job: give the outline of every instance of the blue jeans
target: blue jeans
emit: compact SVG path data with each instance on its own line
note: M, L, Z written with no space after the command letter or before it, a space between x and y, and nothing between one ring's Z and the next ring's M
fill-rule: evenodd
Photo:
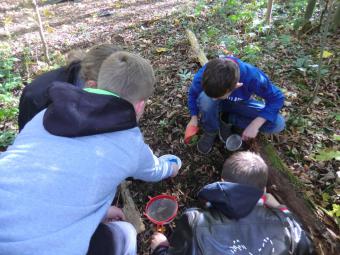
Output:
M228 100L215 100L209 97L202 91L197 100L198 105L201 115L200 122L205 132L212 133L218 132L220 125L220 112L228 113L228 121L235 126L243 129L247 127L255 118L259 116L259 111L265 107L263 103L253 99L245 100L244 101L232 102ZM266 133L278 133L282 131L285 127L285 121L283 117L279 114L278 114L275 122L266 121L260 129L261 132Z

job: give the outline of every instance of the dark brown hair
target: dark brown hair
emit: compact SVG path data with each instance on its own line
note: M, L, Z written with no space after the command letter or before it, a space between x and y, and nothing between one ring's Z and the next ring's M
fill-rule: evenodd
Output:
M132 103L147 99L153 94L155 82L155 78L152 66L147 60L137 55L122 51L120 51L113 54L104 61L99 72L98 83L98 88L111 91L118 94L118 95Z
M262 158L258 155L252 152L239 152L234 154L226 160L223 166L222 174L221 178L225 180L224 181L236 183L244 184L256 187L262 190L266 187L268 175L268 168L266 164Z
M207 63L206 68L204 71L202 79L202 86L204 91L209 97L214 98L218 98L223 96L234 89L236 85L240 78L240 74L239 67L236 63L229 59L213 59Z

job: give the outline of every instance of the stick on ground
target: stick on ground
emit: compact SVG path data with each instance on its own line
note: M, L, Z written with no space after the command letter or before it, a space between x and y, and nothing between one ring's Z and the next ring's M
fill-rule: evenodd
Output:
M136 206L133 200L130 192L128 187L129 183L125 181L121 183L120 187L120 191L121 197L123 201L123 207L122 209L126 217L126 220L132 224L135 228L138 234L145 230L145 226L141 218L140 212L139 211Z

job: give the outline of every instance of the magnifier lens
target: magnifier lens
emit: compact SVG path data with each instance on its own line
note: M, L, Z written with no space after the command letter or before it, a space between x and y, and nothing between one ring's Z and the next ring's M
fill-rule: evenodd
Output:
M148 216L159 222L165 221L171 217L175 214L177 208L177 204L176 201L170 199L164 198L156 200L150 204L146 212Z

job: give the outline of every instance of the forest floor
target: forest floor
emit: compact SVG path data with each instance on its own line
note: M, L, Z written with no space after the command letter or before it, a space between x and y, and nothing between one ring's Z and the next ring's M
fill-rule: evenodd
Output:
M183 0L105 1L84 0L53 5L48 4L42 5L41 12L46 31L46 37L54 63L58 64L67 51L77 48L87 48L93 45L107 42L115 44L129 51L138 53L152 62L157 79L156 93L147 103L146 112L140 123L146 141L157 155L176 154L182 159L183 165L179 175L175 178L153 184L134 181L131 187L134 200L142 214L149 197L164 193L175 195L178 199L181 213L184 209L197 205L196 194L204 185L219 179L220 171L224 161L228 155L222 144L217 144L208 156L203 156L198 153L195 145L183 145L183 135L189 116L186 105L187 91L194 73L200 68L199 63L192 56L185 32L186 27L191 28L202 44L209 58L225 53L227 49L239 57L259 67L283 90L286 96L286 102L282 113L288 120L287 129L279 135L267 137L273 144L288 167L304 184L305 193L315 204L335 215L339 202L340 188L336 176L340 166L339 160L322 158L339 149L339 59L337 55L339 51L340 39L335 33L328 36L325 47L327 53L324 57L320 89L308 110L299 113L306 105L311 96L316 83L316 69L320 45L320 35L317 28L299 38L292 32L293 28L280 16L276 18L274 13L274 28L268 30L264 27L249 28L244 25L246 21L232 13L219 14L222 7L212 2L203 7L195 1ZM0 17L4 24L0 32L0 40L9 43L13 53L19 60L16 67L25 83L50 67L42 60L43 50L31 7L3 0ZM139 236L139 253L148 255L148 244L153 228L145 219L147 230ZM15 118L1 122L0 130L16 129ZM226 18L232 19L234 23L226 22ZM20 94L17 89L14 93L17 98Z

